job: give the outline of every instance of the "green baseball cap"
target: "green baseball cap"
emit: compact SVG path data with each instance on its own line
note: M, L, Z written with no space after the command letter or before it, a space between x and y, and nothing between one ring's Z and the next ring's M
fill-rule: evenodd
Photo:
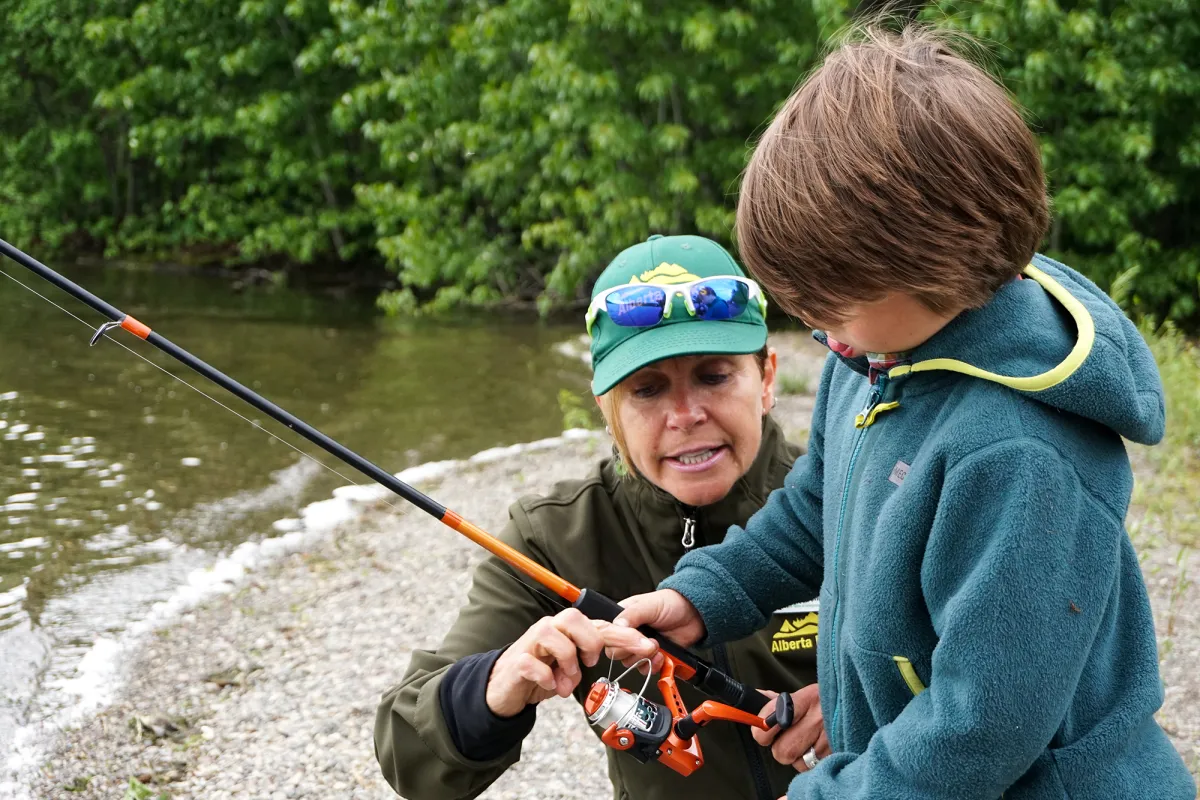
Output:
M624 378L651 363L672 357L703 354L744 354L758 352L766 344L767 328L759 303L753 302L736 318L725 320L706 320L689 314L682 296L674 295L668 299L673 305L670 316L650 327L625 327L615 324L606 313L597 314L592 329L591 349L593 368L592 391L598 396L606 393ZM664 236L655 234L646 241L625 249L608 265L593 287L592 297L609 288L631 283L644 283L668 286L716 276L747 277L728 252L713 240L693 235Z

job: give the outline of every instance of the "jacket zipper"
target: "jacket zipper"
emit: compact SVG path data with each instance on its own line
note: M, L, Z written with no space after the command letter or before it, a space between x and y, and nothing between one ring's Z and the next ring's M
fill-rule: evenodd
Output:
M833 661L835 699L832 720L828 732L831 747L837 751L841 745L840 731L838 727L840 707L841 683L837 642L840 625L840 591L842 582L840 549L842 536L855 486L855 468L868 434L870 425L866 423L858 432L848 465L841 502L835 538L833 572L835 577L834 594L834 611L831 629L831 650ZM881 401L886 387L887 377L881 374L871 389L867 404L861 415L866 420L870 420L870 414Z
M695 536L697 524L696 512L694 508L684 507L681 513L681 519L683 532L681 541L686 555L695 545Z
M749 726L739 724L735 726L738 738L745 752L753 778L758 800L776 800L776 796L771 788L762 754L763 748L758 746L751 735ZM731 667L724 645L717 645L712 649L713 659L716 667L727 674L735 677Z

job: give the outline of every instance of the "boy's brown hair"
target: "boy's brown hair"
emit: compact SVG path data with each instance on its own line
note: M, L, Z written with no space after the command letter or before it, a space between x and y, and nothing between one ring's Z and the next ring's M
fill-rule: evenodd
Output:
M737 210L737 238L744 263L784 310L810 323L840 324L849 305L879 300L893 290L910 294L938 313L981 306L1030 261L1049 224L1048 203L1038 145L1006 91L984 71L951 49L949 35L913 24L894 34L875 24L857 29L788 99L762 137L746 171Z

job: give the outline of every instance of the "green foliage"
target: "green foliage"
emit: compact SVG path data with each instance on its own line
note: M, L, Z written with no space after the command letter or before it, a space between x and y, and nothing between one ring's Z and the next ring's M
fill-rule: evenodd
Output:
M563 416L563 430L578 429L593 429L598 428L598 412L594 403L588 403L579 394L567 389L560 389L558 395L558 404Z
M352 267L383 260L399 279L379 306L396 315L502 303L530 304L543 312L579 301L594 276L617 251L654 233L699 232L729 243L737 182L753 139L834 34L866 3L849 0L759 0L733 5L707 0L228 0L0 0L0 234L48 256L88 250L116 255L269 262L271 266L335 261ZM991 66L1024 106L1040 138L1056 216L1045 248L1088 273L1132 312L1200 328L1200 118L1200 5L1184 0L949 0L927 4L926 17L991 41Z
M347 63L356 60L365 77L346 104L344 119L360 121L367 137L378 146L389 180L359 186L357 198L376 220L379 251L409 289L434 309L541 297L541 308L577 299L591 277L620 250L654 232L701 232L728 241L732 222L732 198L750 138L809 66L818 41L813 14L805 3L759 0L740 10L701 0L670 3L549 0L380 2L373 5L345 0L336 8L352 38L337 53ZM412 308L414 295L395 300L395 308Z
M933 18L969 31L993 43L994 69L1024 107L1041 140L1043 159L1054 200L1055 219L1047 242L1049 250L1090 275L1132 312L1173 320L1195 329L1200 323L1200 229L1194 223L1200 210L1200 5L1186 0L1028 0L1021 3L973 0L939 3Z
M1158 365L1166 397L1166 434L1162 443L1153 447L1137 447L1135 451L1139 459L1145 459L1150 469L1138 471L1139 480L1135 488L1134 503L1144 508L1151 528L1165 533L1173 542L1192 547L1200 547L1200 515L1195 504L1195 487L1200 479L1200 351L1170 324L1156 331L1147 326L1142 328Z
M377 158L355 130L336 129L329 109L357 80L355 73L332 60L338 34L327 3L314 0L225 0L183 4L167 0L97 0L9 0L3 4L0 144L6 156L0 167L0 224L6 237L51 248L102 246L109 255L133 252L230 256L252 261L278 255L302 263L331 256L347 259L370 253L371 223L366 210L354 201L352 185L373 176Z

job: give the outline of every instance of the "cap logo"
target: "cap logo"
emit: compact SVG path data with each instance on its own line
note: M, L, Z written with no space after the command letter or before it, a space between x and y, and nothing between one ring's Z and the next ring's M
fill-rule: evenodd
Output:
M692 274L679 265L663 262L653 269L634 276L630 279L630 283L642 283L662 285L674 285L699 280L698 276Z

